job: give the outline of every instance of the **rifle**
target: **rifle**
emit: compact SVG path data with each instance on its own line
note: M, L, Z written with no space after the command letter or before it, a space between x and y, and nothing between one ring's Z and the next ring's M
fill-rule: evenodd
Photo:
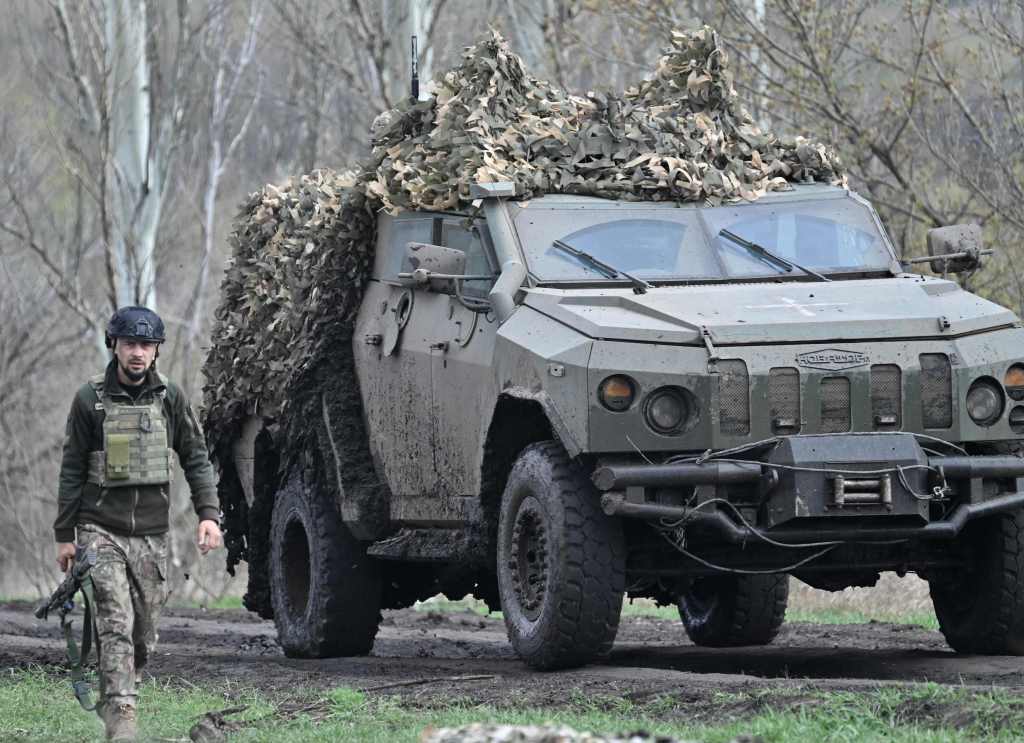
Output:
M67 573L63 581L45 602L39 605L34 614L39 620L46 620L51 612L60 611L62 618L74 608L74 596L80 589L84 578L96 563L97 556L94 548L86 548L78 544L71 569Z
M62 582L46 601L39 605L34 614L38 619L46 620L51 612L56 611L60 614L61 624L67 646L67 653L71 670L71 682L75 695L83 709L90 711L96 707L90 702L90 688L83 671L83 663L88 657L92 645L95 632L94 618L92 607L94 603L91 579L88 574L97 562L97 554L94 547L87 548L78 545L72 566ZM74 610L74 597L80 590L83 594L85 606L85 614L83 626L82 649L80 655L72 634L72 628L69 614Z

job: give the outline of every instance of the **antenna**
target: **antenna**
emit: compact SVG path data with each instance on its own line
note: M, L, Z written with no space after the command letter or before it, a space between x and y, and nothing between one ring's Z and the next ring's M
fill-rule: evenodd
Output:
M410 59L411 65L411 92L410 99L412 103L416 103L419 99L418 55L417 46L417 37L414 33L411 37L411 55Z

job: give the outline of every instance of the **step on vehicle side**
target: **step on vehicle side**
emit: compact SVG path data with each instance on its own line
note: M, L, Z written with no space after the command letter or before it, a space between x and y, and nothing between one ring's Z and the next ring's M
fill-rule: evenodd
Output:
M269 523L271 599L283 646L293 656L364 654L372 646L382 606L401 606L441 591L456 598L470 591L502 610L513 647L531 667L550 669L582 665L607 654L614 640L624 595L674 603L693 642L711 647L771 643L784 619L789 575L828 591L874 584L882 571L915 572L928 579L942 631L955 651L1024 654L1024 458L1024 332L1016 315L941 278L910 273L899 261L873 208L856 194L835 186L803 185L747 203L713 207L550 196L517 203L510 183L476 187L481 206L459 213L380 215L375 263L350 342L363 416L355 426L337 418L323 393L323 441L279 490ZM974 229L955 226L929 235L930 261L939 273L974 268L982 255ZM253 419L236 449L239 476L247 494L260 490L261 458L276 456L261 420ZM356 472L370 472L378 488L350 484Z

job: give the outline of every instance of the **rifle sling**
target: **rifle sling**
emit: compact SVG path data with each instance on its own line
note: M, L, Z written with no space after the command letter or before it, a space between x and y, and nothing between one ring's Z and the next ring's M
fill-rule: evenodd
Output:
M80 588L84 598L85 609L83 624L81 650L80 654L72 633L72 624L67 611L61 611L61 626L66 640L68 661L71 669L71 682L74 693L82 708L87 711L93 711L95 707L91 700L91 690L83 668L92 647L96 631L93 608L94 603L93 586L90 576L86 575L82 580ZM99 654L99 643L96 637L97 655Z

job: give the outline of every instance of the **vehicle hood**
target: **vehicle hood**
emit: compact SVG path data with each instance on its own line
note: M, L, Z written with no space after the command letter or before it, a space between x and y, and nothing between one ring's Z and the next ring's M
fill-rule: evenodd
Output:
M961 289L955 282L931 277L905 275L891 278L846 281L726 284L656 287L639 296L627 288L529 288L523 303L594 338L684 344L702 343L701 328L707 328L714 344L780 343L940 337L949 337L1004 326L1017 322L1015 313Z

